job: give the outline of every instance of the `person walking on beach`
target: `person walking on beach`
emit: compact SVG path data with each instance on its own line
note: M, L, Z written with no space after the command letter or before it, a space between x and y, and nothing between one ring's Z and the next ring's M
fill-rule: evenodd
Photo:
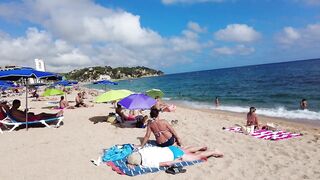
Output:
M308 103L307 105L307 100L306 99L302 99L300 103L300 108L303 110L307 109Z
M219 107L220 103L218 97L216 97L215 100L215 106L216 108Z
M150 137L151 133L151 131L154 135L156 140L157 146L164 147L170 146L174 144L176 142L178 146L181 146L181 141L177 134L171 125L165 120L161 120L159 117L159 110L154 108L150 110L150 117L153 119L149 121L147 125L147 131L145 135L141 144L141 148L142 147L146 144Z

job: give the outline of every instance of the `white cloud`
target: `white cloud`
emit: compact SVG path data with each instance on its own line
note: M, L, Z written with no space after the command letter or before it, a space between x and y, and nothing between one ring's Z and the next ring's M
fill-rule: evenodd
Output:
M190 21L189 23L188 21L188 25L187 25L189 29L193 31L198 33L202 33L207 31L206 28L201 27L198 23Z
M247 47L244 45L238 45L234 47L228 47L224 46L224 47L215 48L213 49L215 53L222 55L248 55L256 51L255 50L253 47Z
M227 25L227 27L218 31L214 34L215 38L219 40L234 42L251 42L255 41L261 37L260 33L258 32L253 28L245 24L229 24L231 25Z
M303 28L301 28L285 27L280 33L275 36L277 42L285 47L304 47L306 48L319 46L320 42L320 24L310 24Z
M140 21L140 17L121 10L108 9L98 5L89 0L71 1L55 0L57 1L35 0L27 0L22 4L12 4L0 6L0 9L6 9L5 14L14 16L14 12L19 11L20 18L24 18L34 23L40 24L51 31L54 35L69 41L76 42L109 41L119 43L126 45L147 45L155 43L161 43L161 37L156 32L149 29L141 27Z
M26 34L19 37L10 37L9 35L0 33L0 54L1 64L14 64L28 66L32 66L34 58L43 58L45 61L49 70L63 72L82 67L99 65L124 66L131 66L142 65L156 68L189 61L193 53L198 53L209 46L207 42L202 43L199 39L200 33L204 33L207 30L195 22L189 22L186 29L182 31L180 35L172 37L163 37L153 30L145 27L142 27L139 16L119 9L115 10L101 6L90 0L67 1L61 0L52 1L42 0L25 0L20 3L0 3L0 16L10 21L27 21L39 26L36 28L29 28L26 32Z
M279 34L278 40L280 43L285 44L291 44L293 43L301 37L300 33L298 31L291 27L285 27L282 32L280 36Z
M203 3L210 2L217 3L227 1L225 0L162 0L162 3L167 5L181 3L181 4L184 3L190 4L197 3Z

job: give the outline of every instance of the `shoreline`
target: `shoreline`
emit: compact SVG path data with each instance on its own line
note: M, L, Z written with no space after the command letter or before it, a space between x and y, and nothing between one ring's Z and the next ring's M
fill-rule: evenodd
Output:
M309 131L309 130L314 134L319 134L320 130L320 122L313 120L292 119L280 118L276 117L272 117L258 114L258 116L260 123L264 124L269 123L274 123L278 125L282 128L288 131L296 131L294 132L303 131ZM223 110L211 109L203 109L191 107L186 105L177 103L177 107L183 107L181 108L197 111L213 114L211 115L218 115L227 116L238 121L236 122L240 124L245 124L246 120L246 113L227 111ZM171 101L167 101L165 102L169 102Z
M50 173L49 179L137 179L141 180L156 179L165 179L169 180L180 179L253 179L257 177L264 179L307 179L319 179L319 169L318 171L320 140L319 128L308 125L289 122L282 122L277 118L260 117L261 122L269 121L273 122L277 121L283 129L293 132L302 133L304 136L278 141L271 141L254 138L246 135L222 130L222 127L228 127L245 122L245 113L236 113L206 109L202 110L183 106L178 104L175 112L167 112L161 113L160 117L169 121L178 119L178 123L173 125L174 129L181 138L183 145L206 146L211 149L216 149L224 153L224 158L210 158L206 162L187 167L188 172L177 176L168 175L164 172L152 173L134 177L130 177L119 175L106 165L94 166L89 160L101 155L102 150L117 144L123 144L130 143L139 145L147 129L135 128L122 128L106 122L106 116L111 112L115 112L112 104L95 103L93 107L69 109L64 110L64 125L58 128L30 127L27 132L24 128L13 132L5 132L1 136L0 154L7 154L2 157L2 165L0 171L3 179L24 179L28 180L41 179L47 179ZM58 111L45 108L50 105L47 101L33 101L29 100L33 112L38 113L42 112L53 113ZM23 105L25 102L24 96L13 97L7 99L20 99ZM88 95L88 99L84 102L90 104L95 97ZM67 96L71 99L76 96L77 90ZM20 171L15 171L18 163ZM154 141L154 135L149 138ZM301 169L308 169L305 171L298 171Z

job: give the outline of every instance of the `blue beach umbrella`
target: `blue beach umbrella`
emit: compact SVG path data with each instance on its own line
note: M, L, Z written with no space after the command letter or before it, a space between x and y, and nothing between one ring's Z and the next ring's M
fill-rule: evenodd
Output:
M154 105L156 104L156 100L155 99L144 94L132 94L118 102L121 105L127 109L132 110L140 110L149 109Z
M93 84L99 84L104 85L106 91L106 85L118 85L118 83L107 80L101 80L99 81L93 82Z
M62 81L55 82L54 85L68 86L70 86L74 84L70 81L64 80L60 80Z
M26 85L26 122L28 122L28 79L30 78L43 79L54 80L58 80L62 78L62 77L54 73L38 71L32 68L24 67L24 68L1 71L0 72L0 80L5 80L16 81L22 78L25 79ZM28 125L26 123L26 129L28 129Z

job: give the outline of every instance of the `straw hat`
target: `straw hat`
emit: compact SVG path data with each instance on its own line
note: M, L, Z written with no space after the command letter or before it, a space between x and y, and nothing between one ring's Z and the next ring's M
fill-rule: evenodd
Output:
M142 158L140 153L138 152L133 152L132 154L128 156L127 161L129 164L136 165L140 165L142 161Z

